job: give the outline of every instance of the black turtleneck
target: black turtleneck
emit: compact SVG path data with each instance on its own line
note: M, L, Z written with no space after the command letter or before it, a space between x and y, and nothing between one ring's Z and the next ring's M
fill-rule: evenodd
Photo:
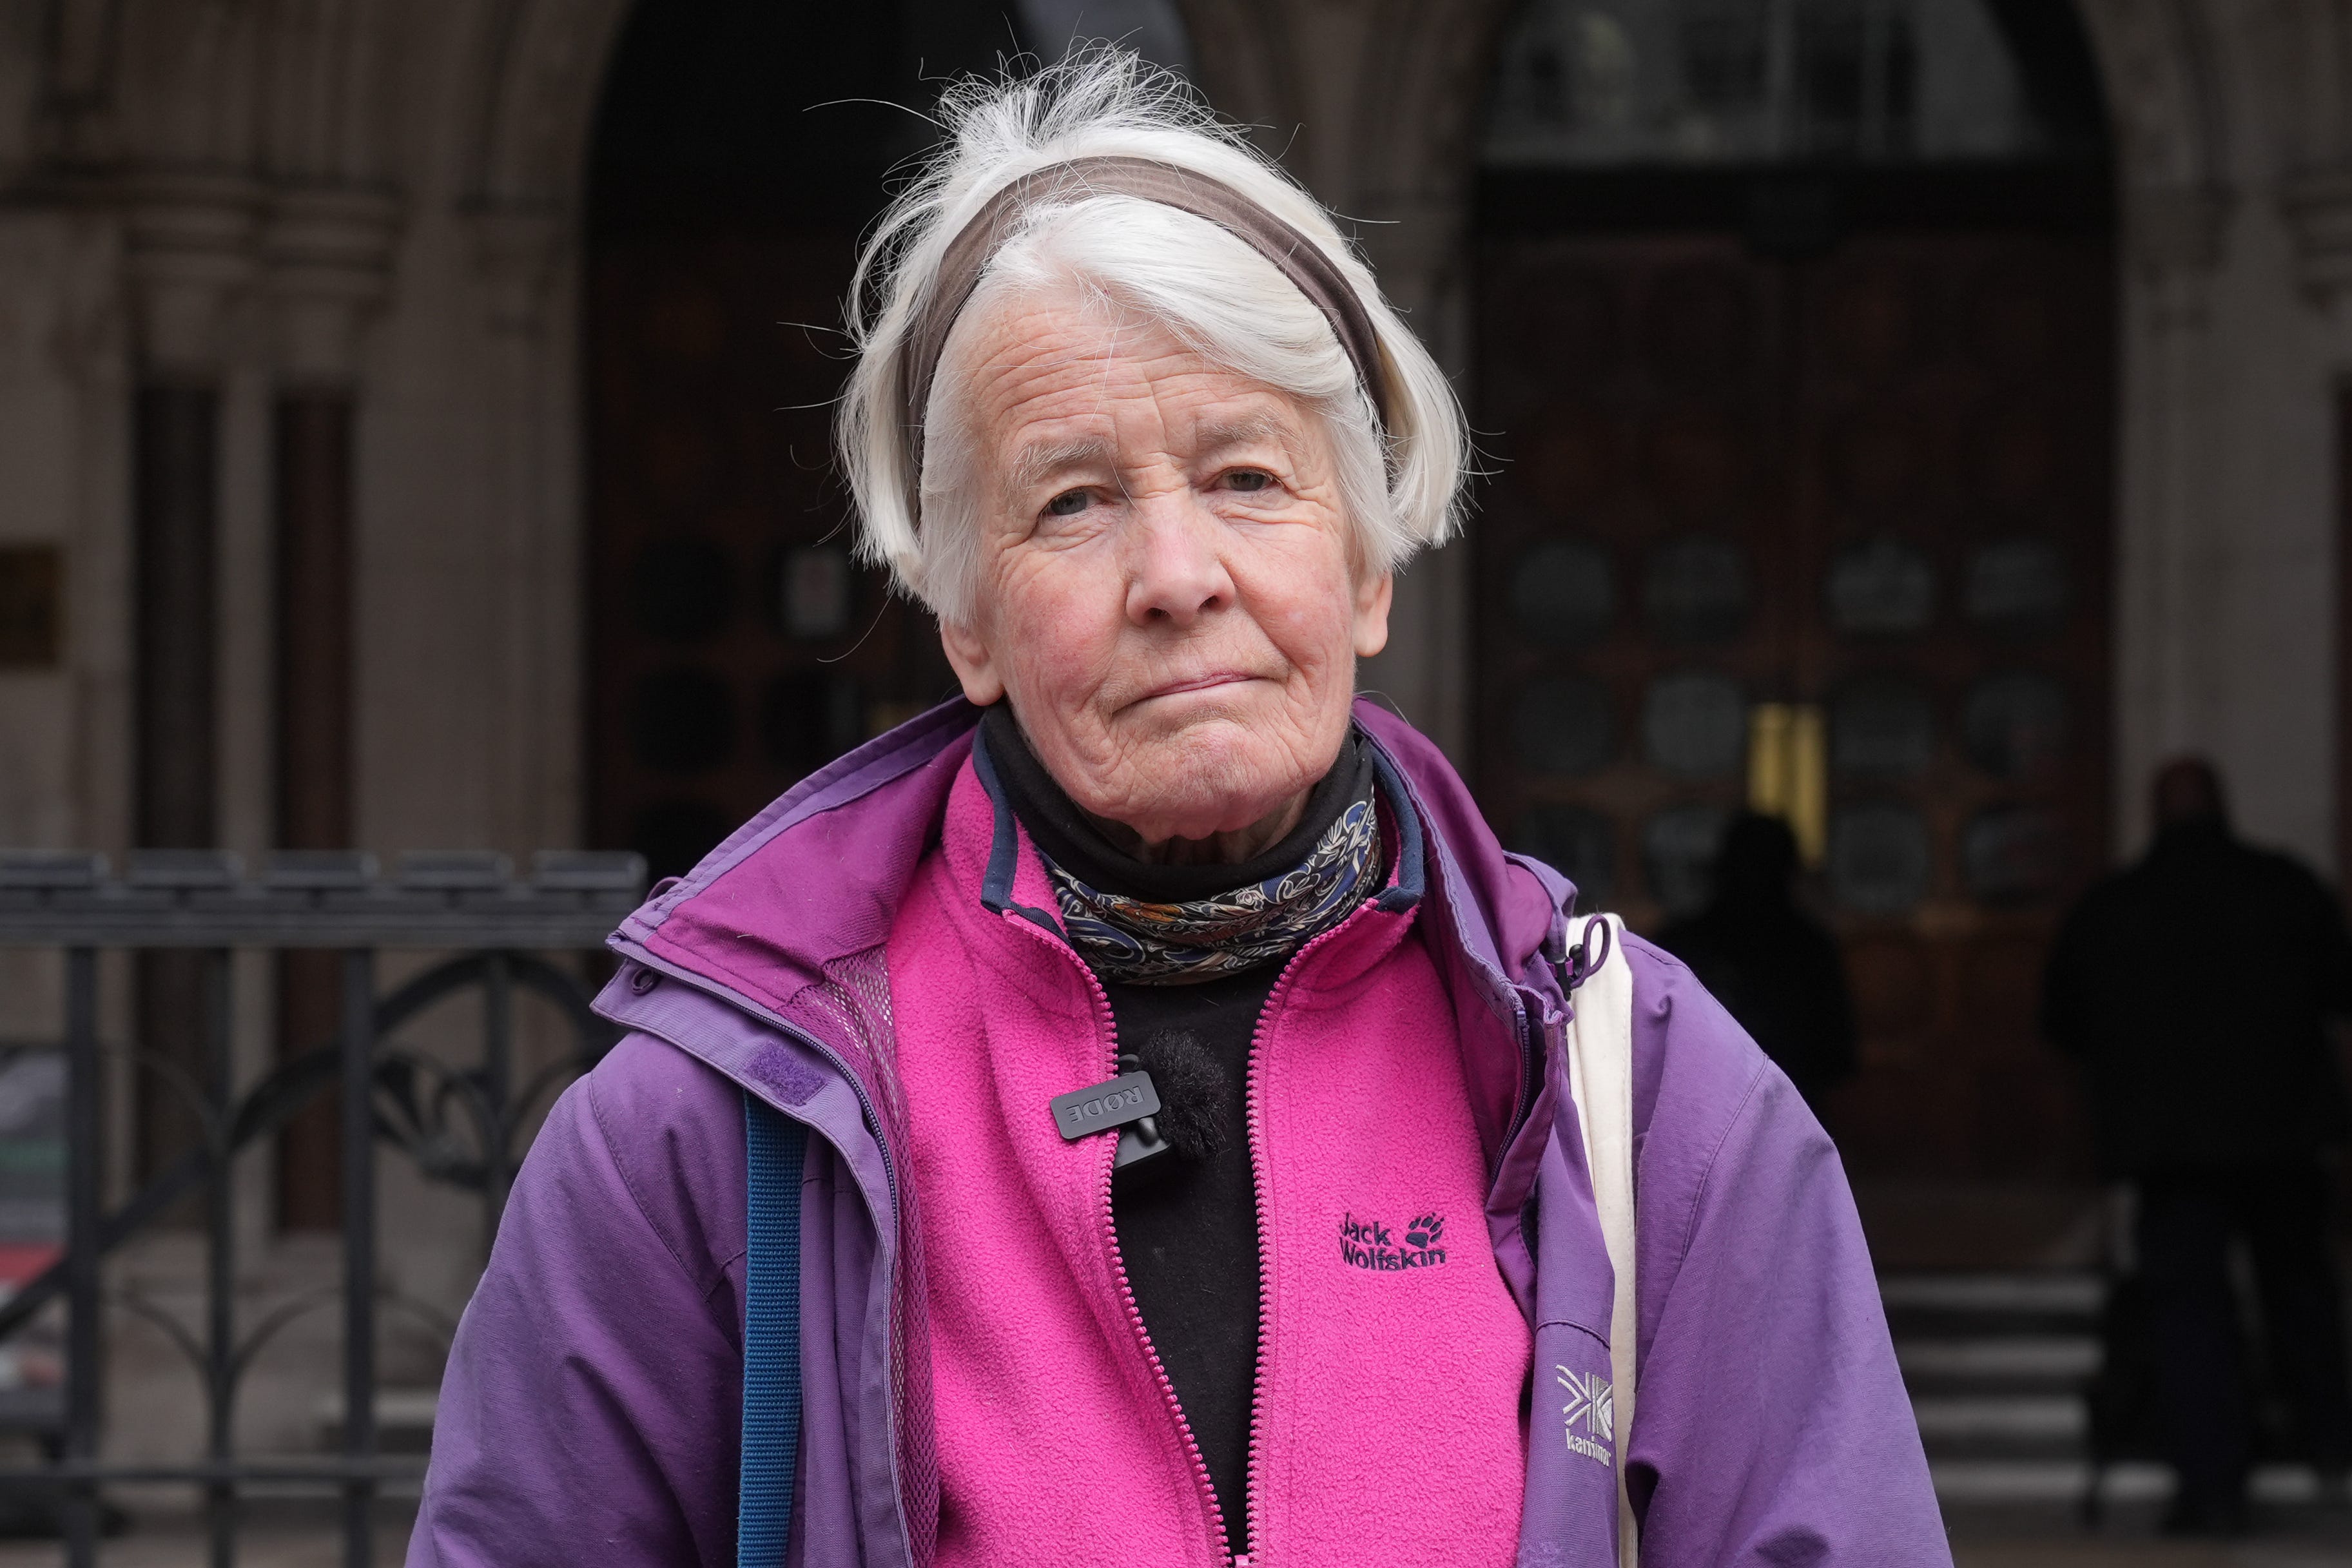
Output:
M1000 782L1028 835L1049 860L1096 889L1152 902L1171 903L1203 899L1276 876L1300 863L1349 805L1369 797L1375 787L1370 756L1351 727L1335 764L1310 794L1299 822L1280 841L1243 864L1154 864L1142 862L1115 846L1072 800L1037 760L1007 705L1000 701L984 711L982 728Z
M1162 1124L1186 1123L1180 1148L1121 1174L1113 1189L1114 1219L1122 1259L1141 1317L1186 1417L1223 1512L1230 1552L1246 1551L1245 1496L1260 1305L1255 1185L1245 1124L1246 1074L1255 1027L1283 965L1272 963L1199 985L1142 985L1105 980L1120 1051L1140 1055L1171 1110ZM984 743L1009 804L1043 854L1097 890L1160 903L1201 899L1275 876L1300 862L1345 810L1373 789L1371 758L1352 729L1333 768L1312 792L1299 824L1279 842L1244 865L1150 865L1119 850L1081 812L1037 761L1005 704L999 703L983 716Z

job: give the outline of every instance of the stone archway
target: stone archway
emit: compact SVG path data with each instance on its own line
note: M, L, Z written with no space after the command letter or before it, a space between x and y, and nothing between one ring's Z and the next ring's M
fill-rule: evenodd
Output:
M2118 779L2200 729L2200 653L2180 607L2194 601L2194 561L2215 505L2191 465L2207 284L2221 263L2247 122L2231 52L2244 42L2200 0L2086 0L2083 7L2111 104L2126 233L2125 329L2119 535ZM1465 362L1464 267L1472 148L1491 55L1511 7L1502 0L1451 0L1432 6L1392 0L1346 14L1304 4L1240 6L1228 0L1185 0L1202 80L1230 114L1264 127L1278 151L1307 120L1293 156L1313 185L1355 216L1386 287L1424 320L1444 362ZM548 339L553 303L577 268L585 152L597 86L627 11L626 0L503 0L483 9L467 47L478 108L463 146L463 186L494 326L533 346L512 367L520 402L506 491L541 515L551 536L576 539L577 434L553 411L568 409L576 362L572 346ZM1463 653L1470 586L1447 552L1422 565L1402 586L1394 646L1367 675L1460 754L1470 672ZM2336 57L2303 41L2302 28L2333 24L2297 14L2272 30L2294 37L2270 57L2304 61L2300 141L2279 155L2300 169L2305 251L2324 268L2337 250L2339 197L2326 172L2352 165L2352 145L2333 106L2344 91L2310 62ZM2117 816L2126 836L2137 819L2128 798ZM1345 138L1317 135L1312 121L1345 126Z
M1879 32L1883 78L1916 83L1827 110L1842 64L1857 89L1871 69L1865 33L1843 55L1791 29L1779 112L1681 92L1708 62L1696 22L1721 10L1576 0L1537 6L1514 26L1492 143L1526 160L1486 163L1479 183L1475 417L1496 433L1496 474L1472 553L1479 590L1473 787L1507 844L1559 864L1591 900L1688 956L1813 1099L1852 1070L1838 1043L1839 987L1818 1013L1747 977L1705 922L1713 862L1736 813L1773 789L1819 879L1822 917L1843 950L1862 1073L1826 1109L1850 1166L1873 1176L2053 1175L2074 1147L2065 1083L2033 1038L2036 976L2063 903L2099 871L2105 839L2115 251L2098 98L2081 38L2011 35L2012 90L1983 92L1972 147L2011 149L1996 173L1937 156L1936 128L1899 106L1953 99L1982 53L1946 52L1921 5L1907 47ZM1659 111L1614 122L1541 84L1598 80L1600 44L1644 69L1634 93ZM1660 125L1705 128L1738 154L1690 168L1652 135ZM1977 13L1979 50L2001 47L1991 14Z
M1442 358L1459 364L1462 317L1457 278L1480 82L1502 7L1485 0L1423 6L1391 0L1357 19L1305 5L1241 5L1231 0L1183 0L1201 80L1223 113L1263 129L1270 151L1286 153L1319 193L1366 221L1360 234L1392 296L1432 323ZM577 372L576 345L551 337L578 279L586 154L596 96L629 9L628 0L503 0L485 9L468 44L478 107L463 145L462 183L492 326L503 343L514 439L505 443L499 504L535 513L546 539L578 541L578 433L551 415L568 407ZM1366 677L1458 750L1467 667L1462 654L1465 585L1451 553L1425 561L1401 588L1393 650ZM539 677L551 696L562 688L551 656ZM577 667L577 626L567 623L548 635L571 638ZM1317 134L1317 122L1346 127L1347 138ZM1381 94L1402 90L1409 113Z
M60 167L213 167L204 177L138 175L121 184L144 351L162 361L211 360L225 302L266 275L307 298L309 359L350 364L354 317L398 305L387 276L390 238L404 214L393 185L455 197L495 348L490 380L497 433L488 510L509 531L519 615L499 683L519 713L574 713L581 647L567 566L579 550L578 346L567 313L577 274L588 137L599 84L629 9L626 0L486 0L430 37L398 26L403 8L357 0L226 14L116 0L74 0L60 6L43 62L45 136ZM2281 169L2305 284L2332 298L2352 246L2352 144L2333 7L2279 1L2243 12L2199 0L2087 0L2084 8L2113 105L2127 242L2122 497L2121 772L2219 724L2194 605L2221 500L2192 464L2207 341L2205 302L2252 164ZM1465 363L1463 270L1472 141L1505 0L1385 1L1361 7L1185 0L1202 79L1230 114L1259 125L1319 191L1353 216L1389 289L1412 309L1447 363ZM1402 584L1395 644L1367 677L1462 753L1468 584L1448 552L1422 564ZM566 837L579 801L578 741L536 723L499 726L500 840ZM194 47L216 59L200 90L180 71L167 92L156 72ZM455 95L400 94L387 84L447 62ZM455 102L456 135L418 120ZM399 166L420 149L442 163L431 172ZM2283 81L2258 114L2241 101Z
M2085 0L2082 9L2108 97L2125 229L2118 540L2117 739L2118 829L2128 839L2137 831L2137 779L2161 751L2199 738L2213 723L2198 672L2212 661L2192 632L2200 543L2212 530L2215 501L2196 465L2208 287L2223 257L2241 151L2244 72L2230 75L2231 50L2244 45L2198 0ZM1377 7L1358 34L1321 40L1355 55L1353 138L1332 180L1365 217L1402 221L1364 234L1388 287L1423 310L1445 363L1462 367L1466 221L1473 146L1494 51L1514 5L1503 0L1455 0L1443 5ZM1471 612L1468 578L1443 556L1401 584L1398 646L1382 660L1381 683L1460 756L1470 673L1460 648ZM2336 59L2309 31L2336 25L2310 7L2272 25L2273 61L2298 61L2300 150L2280 154L2292 167L2352 168L2352 120L2337 108L2343 89L2310 61ZM2341 268L2348 183L2313 176L2300 185L2306 267Z
M479 76L462 152L466 214L497 347L500 420L494 510L531 533L531 557L551 562L560 549L578 560L593 551L583 514L593 510L577 486L590 457L575 397L583 366L582 340L570 328L583 287L589 144L603 86L633 8L624 0L514 0L487 11L468 39ZM1287 57L1263 47L1279 33L1278 20L1247 14L1203 17L1196 6L1191 23L1210 25L1196 52L1203 76L1221 80L1225 63L1245 65L1246 91L1262 99L1280 94ZM575 797L590 797L598 835L614 840L621 795L636 792L614 781L640 773L616 747L605 679L592 674L592 733L568 753ZM579 669L600 668L580 606L551 607L539 645L569 649L564 674L551 656L520 674L575 706ZM730 772L763 769L769 725L738 742Z
M461 150L463 186L469 204L485 212L577 214L583 203L590 138L597 96L634 0L498 0L482 8L468 51L474 68L475 118Z

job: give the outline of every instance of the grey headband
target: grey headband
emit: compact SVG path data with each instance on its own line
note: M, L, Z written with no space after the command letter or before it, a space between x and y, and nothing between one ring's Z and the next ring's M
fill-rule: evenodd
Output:
M1377 334L1360 298L1330 256L1297 229L1229 185L1197 172L1136 156L1102 156L1068 161L1030 172L997 192L959 232L942 255L928 303L908 332L903 376L910 455L919 474L923 422L937 368L949 334L993 255L1027 214L1038 206L1098 195L1122 195L1146 200L1209 220L1236 235L1273 264L1326 318L1349 357L1383 428L1388 424L1388 402Z

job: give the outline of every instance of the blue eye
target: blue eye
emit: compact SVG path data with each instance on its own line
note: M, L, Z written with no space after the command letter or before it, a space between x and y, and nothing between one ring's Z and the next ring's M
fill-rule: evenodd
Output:
M1272 476L1263 471L1252 470L1237 470L1225 476L1229 488L1244 493L1255 493L1265 490L1274 483Z
M1082 489L1074 489L1054 497L1047 504L1045 509L1049 515L1059 517L1074 516L1087 508L1090 503L1088 493Z

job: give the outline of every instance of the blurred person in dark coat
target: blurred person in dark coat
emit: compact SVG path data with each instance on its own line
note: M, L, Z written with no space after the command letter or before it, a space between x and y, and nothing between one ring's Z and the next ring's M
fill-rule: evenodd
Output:
M2180 1479L2168 1526L2179 1533L2229 1533L2243 1527L2252 1418L2227 1259L2232 1239L2243 1238L2253 1259L2273 1369L2312 1460L2338 1488L2352 1456L2352 1416L2338 1285L2328 1249L2326 1149L2347 1131L2347 1100L2332 1055L2327 1019L2352 1009L2352 946L2335 894L2296 861L2242 843L2230 829L2221 779L2209 762L2184 758L2160 771L2154 790L2155 838L2143 860L2096 885L2065 920L2048 965L2042 1021L2052 1042L2084 1065L2102 1171L2137 1186L2138 1262L2148 1300L2168 1454Z
M1793 886L1799 862L1797 842L1789 826L1779 818L1748 811L1733 820L1713 868L1713 900L1702 913L1670 925L1658 937L1658 944L1682 959L1783 1071L1819 1116L1822 1096L1856 1071L1856 1034L1840 949L1828 930L1796 903Z

